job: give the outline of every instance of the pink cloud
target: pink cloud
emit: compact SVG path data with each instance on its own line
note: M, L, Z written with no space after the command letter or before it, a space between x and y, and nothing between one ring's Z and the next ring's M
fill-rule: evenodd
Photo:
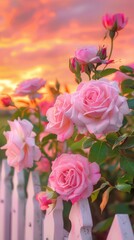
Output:
M23 78L23 76L26 72L38 67L42 68L41 75L49 80L54 80L57 78L62 82L72 83L73 75L69 72L68 65L68 58L73 55L75 50L80 47L92 44L99 45L103 44L103 38L105 31L101 22L102 16L106 13L110 13L123 12L129 18L128 25L120 33L118 37L115 41L115 49L112 57L117 57L117 63L121 58L123 63L132 62L133 54L132 55L133 43L133 31L134 17L133 10L134 4L133 0L125 1L127 0L117 1L87 0L83 1L79 0L71 0L65 1L59 0L55 1L43 0L36 0L28 1L20 0L16 1L12 0L5 0L0 3L1 10L0 17L0 48L1 52L0 65L4 72L0 72L0 78L7 78L12 79L13 82L18 81ZM108 47L108 41L104 42ZM48 65L48 69L44 67Z

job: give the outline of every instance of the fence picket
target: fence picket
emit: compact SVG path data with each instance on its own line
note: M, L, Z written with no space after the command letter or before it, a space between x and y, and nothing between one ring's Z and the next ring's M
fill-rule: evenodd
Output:
M25 240L42 240L42 213L40 209L39 205L36 199L35 198L36 194L41 191L40 186L40 182L39 177L37 172L31 172L29 178L27 189L28 199L27 198L26 208L25 227Z
M113 222L108 235L107 240L111 240L115 239L122 240L134 240L134 236L132 230L132 229L129 218L127 214L116 214L114 218Z
M92 235L91 231L93 223L92 222L92 218L90 209L89 204L87 199L83 199L73 205L70 212L70 216L69 216L72 226L68 239L69 240L75 240L73 239L82 240L92 240Z
M63 240L64 236L63 222L63 218L62 214L63 210L63 204L61 199L60 196L57 200L57 202L55 207L54 210L52 206L48 207L50 208L46 211L46 215L45 215L43 227L44 227L43 232L43 240Z
M12 190L11 177L10 173L11 169L7 163L6 159L5 161L4 159L2 162L1 172L0 185L0 240L10 240L11 230L10 222L11 214L11 192Z
M25 183L24 175L23 171L22 171L18 173L15 171L14 170L13 185L12 201L11 222L11 240L24 240L24 236L25 212L25 206L26 198L24 189Z
M0 169L0 240L56 240L92 240L92 219L89 204L87 199L81 200L73 205L72 206L69 217L72 225L70 233L65 230L63 226L63 203L60 197L58 197L56 205L54 209L51 205L44 215L41 211L38 203L35 197L37 193L41 191L39 176L37 172L30 172L29 179L27 189L28 199L26 204L25 189L24 191L25 185L24 172L16 173L18 172L14 171L13 184L13 191L12 189L12 185L11 168L7 165L7 161L3 160ZM111 228L107 237L107 240L111 240L115 239L122 240L134 240L134 236L129 218L127 214L116 214L111 227Z

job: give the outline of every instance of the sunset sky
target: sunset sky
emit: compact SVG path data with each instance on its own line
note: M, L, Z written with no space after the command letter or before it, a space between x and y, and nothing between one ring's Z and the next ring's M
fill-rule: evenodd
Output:
M42 77L47 80L48 83L52 83L57 79L62 83L66 83L72 85L74 82L74 75L69 71L68 64L69 57L74 55L74 51L78 48L90 45L95 45L99 46L104 44L108 47L109 40L102 41L106 31L102 25L101 20L103 15L107 13L114 13L123 12L128 18L128 23L124 30L120 31L119 35L115 41L116 46L114 50L113 58L116 62L115 67L119 64L123 64L132 63L134 60L134 33L133 29L134 23L134 0L54 0L0 0L0 72L0 91L9 92L15 88L16 84L24 79L35 77Z

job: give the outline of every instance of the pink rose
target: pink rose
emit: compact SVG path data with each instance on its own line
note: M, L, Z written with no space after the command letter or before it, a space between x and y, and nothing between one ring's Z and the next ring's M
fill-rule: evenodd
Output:
M120 84L126 79L134 79L134 77L131 77L124 73L119 71L117 71L114 75L113 80L118 82ZM134 72L134 63L130 63L132 64L128 64L127 66L132 68Z
M54 105L54 101L43 101L39 103L39 107L41 112L41 115L46 116L46 113L48 109Z
M41 153L39 149L35 144L35 136L36 134L32 131L33 127L33 125L28 121L24 119L23 120L17 119L19 120L9 121L9 123L11 131L4 132L7 142L7 144L2 147L2 149L6 149L6 153L8 164L13 167L18 171L20 171L25 168L31 168L33 165L33 160L39 161L38 160L40 159L41 155Z
M112 61L114 60L105 60L106 56L106 48L102 47L99 51L95 46L91 46L89 47L83 48L75 51L75 62L76 60L80 63L81 67L81 71L84 72L85 70L85 68L86 64L90 63L94 64L95 63L99 63L108 64L112 62L110 61L114 62ZM74 62L71 63L74 64Z
M51 167L50 164L49 160L47 158L43 157L42 156L41 160L36 163L37 167L34 169L37 171L41 174L41 173L46 172L50 172Z
M67 93L65 93L63 94L58 96L54 105L52 108L49 108L46 114L48 121L48 123L46 127L46 132L52 133L57 135L57 139L62 142L67 139L71 137L73 133L74 127L72 121L64 114L70 109L71 105L71 95Z
M95 46L92 46L88 47L76 50L75 53L75 57L78 61L80 63L93 63L96 59L97 54L98 50Z
M104 27L109 30L115 31L115 32L120 30L124 28L128 21L128 20L129 19L125 18L124 14L120 13L118 13L113 15L107 14L104 16L103 17L102 22Z
M49 190L48 192L48 189L45 193L45 191L40 192L36 195L36 199L39 203L41 210L45 210L50 207L49 206L49 205L54 204L56 201L57 200L53 198L54 192Z
M49 177L49 183L50 187L60 195L62 199L68 201L69 199L73 203L77 202L78 200L86 198L90 196L93 190L93 186L97 183L100 178L100 172L99 165L96 163L90 163L87 158L84 157L79 154L63 154L56 158L54 162L53 160L52 171Z
M116 82L111 82L103 78L99 80L92 80L88 82L82 82L78 87L76 93L72 94L72 107L68 110L67 114L78 127L79 130L82 134L82 127L80 127L80 124L83 124L88 131L97 135L101 135L109 133L118 131L122 124L124 115L129 113L130 111L127 103L126 98L119 95L119 90Z
M15 94L13 95L18 96L24 96L28 95L30 99L41 98L42 96L42 94L38 93L38 89L39 90L43 87L45 86L46 82L46 81L41 78L34 78L32 79L26 80L19 84L15 91Z
M48 109L54 105L54 101L43 101L39 103L40 112L42 116L46 116L46 113ZM47 124L47 122L43 121L42 122L42 123L45 127Z

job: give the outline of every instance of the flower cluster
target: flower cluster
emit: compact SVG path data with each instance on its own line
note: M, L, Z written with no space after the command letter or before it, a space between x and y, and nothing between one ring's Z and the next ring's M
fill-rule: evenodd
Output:
M84 83L80 83L78 87L76 92L72 94L64 94L59 96L56 101L53 107L48 110L46 114L49 122L47 126L46 131L57 134L59 142L69 138L73 135L73 123L77 126L79 133L84 134L88 133L92 133L97 136L101 136L107 134L111 132L117 132L122 125L123 121L124 115L128 114L130 111L128 107L127 100L125 97L119 95L119 89L117 83L113 81L111 83L106 79L101 78L97 81L93 80Z
M26 105L19 109L14 100L8 96L4 96L1 101L5 107L9 106L16 109L11 121L9 121L10 131L5 131L4 133L7 143L0 148L6 150L5 154L9 165L20 171L26 168L31 168L39 172L40 176L45 183L45 190L37 194L36 198L39 202L41 210L46 210L51 204L55 204L58 195L65 201L69 201L73 204L83 199L91 196L92 202L96 200L101 190L104 190L100 207L103 212L108 201L110 192L114 189L117 191L130 192L131 190L134 173L132 164L132 160L134 156L134 135L132 127L134 103L134 80L134 64L130 64L116 68L107 68L110 64L115 62L111 58L116 33L125 27L127 23L127 18L121 13L112 15L106 14L103 18L102 22L109 34L111 44L110 51L104 46L89 46L76 50L73 57L69 58L69 67L71 71L75 76L75 80L78 85L75 91L71 93L69 91L61 92L60 85L57 81L54 88L49 88L53 96L51 100L47 101L40 90L47 85L45 80L41 78L37 78L26 80L18 85L14 92L13 98L29 96L29 101L21 101ZM82 73L87 74L89 81L82 81ZM99 188L94 191L94 187L98 182L102 182ZM110 73L115 75L109 79Z

